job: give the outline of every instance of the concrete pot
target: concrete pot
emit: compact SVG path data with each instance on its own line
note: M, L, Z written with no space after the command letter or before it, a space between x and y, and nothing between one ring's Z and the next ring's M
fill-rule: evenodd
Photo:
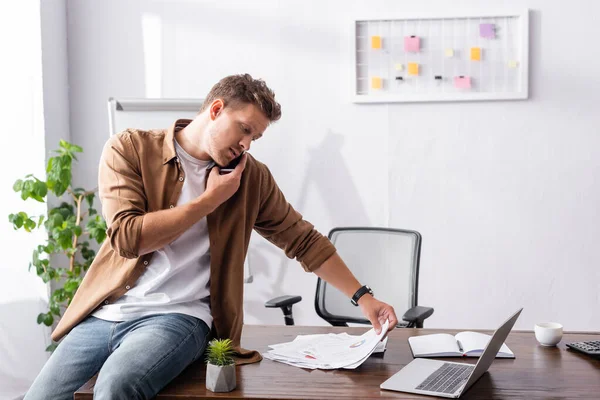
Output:
M213 392L230 392L236 388L236 372L235 365L222 366L218 366L208 363L206 373L206 388Z

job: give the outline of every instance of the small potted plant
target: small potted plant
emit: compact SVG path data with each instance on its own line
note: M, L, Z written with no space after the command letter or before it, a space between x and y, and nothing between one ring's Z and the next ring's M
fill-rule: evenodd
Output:
M234 353L232 343L230 339L214 339L209 342L207 350L206 388L211 391L216 392L229 392L236 388L236 376L235 363L232 357Z

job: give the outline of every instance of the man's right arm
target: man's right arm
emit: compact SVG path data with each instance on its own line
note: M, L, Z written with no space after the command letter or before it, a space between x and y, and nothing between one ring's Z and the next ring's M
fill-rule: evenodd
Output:
M239 187L241 175L246 163L245 156L232 173L220 176L218 167L214 167L210 173L205 192L197 198L183 205L150 213L146 211L147 201L142 181L137 153L134 149L129 132L110 138L103 151L99 168L99 192L102 203L102 211L108 227L107 234L112 248L122 257L133 258L158 250L176 239L194 224L210 213L235 193Z
M217 165L211 169L205 192L197 198L183 205L170 209L144 214L139 249L139 255L147 254L163 247L176 239L194 224L212 212L222 203L231 197L239 188L242 173L246 164L247 157L245 154L233 172L225 175L220 175L220 169Z
M138 254L139 256L153 252L167 245L172 242L196 223L216 209L214 202L209 193L204 192L201 196L183 205L168 209L147 213L143 217Z

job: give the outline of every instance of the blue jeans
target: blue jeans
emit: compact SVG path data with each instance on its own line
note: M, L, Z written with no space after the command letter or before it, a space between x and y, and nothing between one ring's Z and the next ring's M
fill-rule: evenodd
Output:
M71 330L55 350L37 377L23 400L49 399L73 399L74 392L100 371L94 389L94 399L148 399L153 397L189 365L203 355L210 331L209 327L201 319L178 313L152 315L128 321L116 322L108 321L89 316Z

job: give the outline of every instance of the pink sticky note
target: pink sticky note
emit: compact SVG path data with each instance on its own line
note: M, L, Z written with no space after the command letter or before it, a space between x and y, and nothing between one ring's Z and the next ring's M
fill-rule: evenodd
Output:
M454 80L454 85L456 88L463 89L470 89L471 87L471 78L469 77L459 76L461 77L455 77Z
M480 24L480 36L484 38L488 38L493 39L495 38L495 28L494 24L488 23L484 23Z
M404 47L405 51L410 52L419 52L420 48L420 38L415 36L411 36L409 37L405 37L404 40Z

